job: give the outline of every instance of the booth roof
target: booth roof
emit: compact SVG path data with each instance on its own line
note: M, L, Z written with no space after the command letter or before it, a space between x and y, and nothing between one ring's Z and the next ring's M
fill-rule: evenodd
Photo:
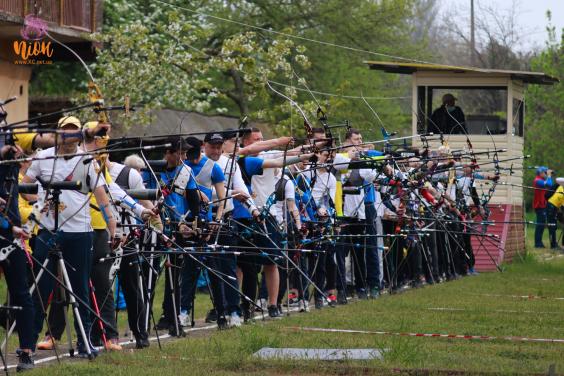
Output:
M550 76L541 72L535 72L491 69L471 67L418 63L395 62L375 61L365 61L364 63L368 65L370 69L379 70L390 73L407 74L411 74L416 72L429 71L440 72L463 73L470 73L487 76L487 75L504 76L508 76L515 80L520 80L525 83L547 85L551 85L560 82L558 78Z

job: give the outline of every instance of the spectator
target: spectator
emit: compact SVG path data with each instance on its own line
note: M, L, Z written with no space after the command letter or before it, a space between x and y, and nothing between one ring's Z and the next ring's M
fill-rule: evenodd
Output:
M448 134L463 134L467 133L465 122L465 116L461 108L455 105L457 99L452 94L448 93L442 97L442 104L440 108L435 109L431 117L431 123L428 127L428 132Z
M542 166L536 169L536 176L533 182L534 189L533 208L536 214L535 244L535 248L546 248L542 242L542 238L547 220L547 200L545 196L546 188L552 186L552 170L550 170L546 167Z

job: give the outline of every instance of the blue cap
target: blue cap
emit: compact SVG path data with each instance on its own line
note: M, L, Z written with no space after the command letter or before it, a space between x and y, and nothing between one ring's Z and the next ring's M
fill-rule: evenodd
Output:
M537 168L536 173L538 175L539 175L544 172L547 172L548 170L548 168L544 166L541 166Z

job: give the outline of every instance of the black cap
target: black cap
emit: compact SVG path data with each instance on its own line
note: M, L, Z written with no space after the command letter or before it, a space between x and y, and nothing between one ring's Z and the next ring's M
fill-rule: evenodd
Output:
M209 133L205 135L204 142L212 144L221 144L224 142L224 138L221 133Z
M192 160L197 159L200 154L201 148L203 144L201 140L195 137L191 136L185 139L185 140L188 145L190 150L187 153L187 158L188 160Z
M177 137L171 137L166 141L171 145L166 148L166 150L173 152L177 152L176 151L182 150L186 151L192 148L183 138Z

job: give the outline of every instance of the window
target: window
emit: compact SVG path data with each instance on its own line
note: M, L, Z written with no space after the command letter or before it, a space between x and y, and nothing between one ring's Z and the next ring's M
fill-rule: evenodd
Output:
M503 87L461 87L419 86L418 91L418 107L417 112L418 116L417 129L419 133L429 132L451 134L463 134L464 130L469 134L507 134L507 89ZM455 99L454 106L443 107L443 98L450 93ZM522 114L517 116L522 119Z

